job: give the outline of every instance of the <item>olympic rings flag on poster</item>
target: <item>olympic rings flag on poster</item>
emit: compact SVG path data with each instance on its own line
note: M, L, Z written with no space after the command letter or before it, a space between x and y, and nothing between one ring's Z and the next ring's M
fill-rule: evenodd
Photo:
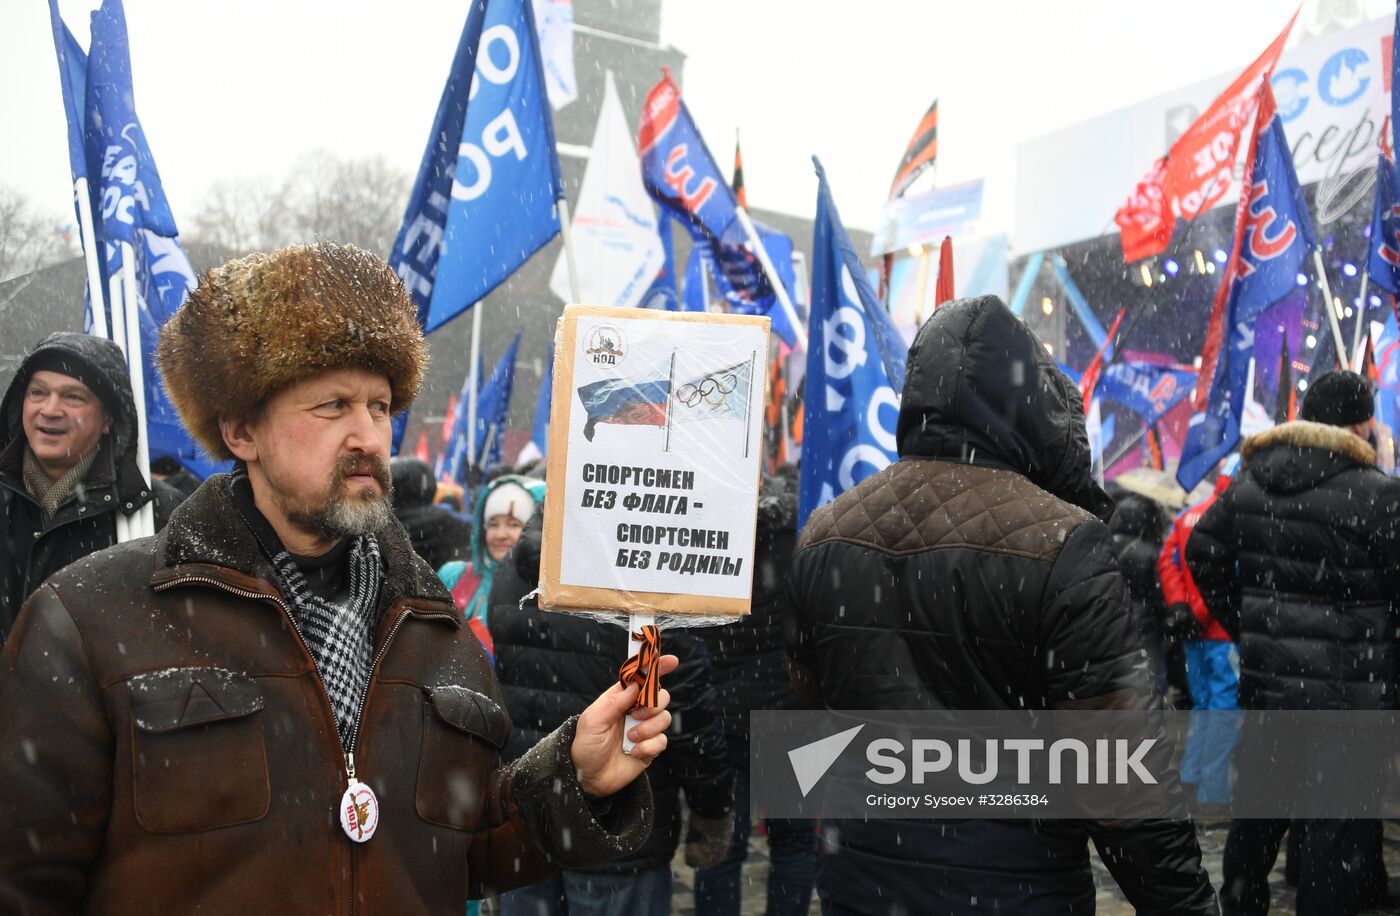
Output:
M557 610L599 610L730 617L748 612L751 587L770 322L767 317L568 306L557 333L548 476L542 557L541 606Z

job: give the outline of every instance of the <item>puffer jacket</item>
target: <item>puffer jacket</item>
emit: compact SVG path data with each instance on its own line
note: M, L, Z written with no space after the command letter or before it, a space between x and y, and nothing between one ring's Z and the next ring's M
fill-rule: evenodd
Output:
M645 777L611 797L610 809L594 817L571 764L572 720L508 767L499 756L511 727L489 666L444 589L394 523L375 532L384 565L374 662L348 755L343 752L330 700L264 555L234 505L227 475L214 475L178 508L160 536L127 542L85 559L53 577L30 599L0 659L0 819L19 828L0 832L0 911L23 913L462 913L468 898L540 880L560 868L592 865L634 850L650 831L650 797ZM352 769L380 799L379 828L359 844L344 834L336 815Z
M787 612L788 593L786 583L796 537L797 494L791 481L784 478L764 479L758 502L751 614L731 624L700 628L695 631L705 643L713 667L715 686L726 735L747 742L749 738L749 713L753 710L776 710L793 708L798 704L786 668L783 627L792 616Z
M834 710L885 709L1010 710L1144 708L1153 696L1106 518L1112 502L1092 480L1081 398L1030 331L994 296L944 304L921 329L911 350L897 429L900 459L814 512L801 532L791 577L795 621L790 648L795 680L805 699ZM1093 911L1095 894L1086 845L1091 838L1130 902L1142 913L1213 913L1216 906L1190 823L1177 821L1087 821L885 820L838 822L822 856L817 886L823 896L859 913L903 912L1057 914Z
M407 533L415 551L435 570L452 561L469 559L473 531L471 523L447 509L433 503L437 485L431 467L419 458L398 456L391 461L394 513Z
M1168 522L1165 512L1155 501L1136 493L1126 493L1120 497L1108 522L1119 564L1125 579L1135 620L1144 641L1154 653L1161 653L1163 640L1159 625L1165 612L1157 566L1163 538Z
M582 711L597 695L617 681L618 668L627 656L628 640L625 628L573 614L544 612L530 593L537 585L542 514L537 511L510 555L499 564L490 595L489 627L496 651L496 670L505 704L517 729L505 749L506 760L526 751L532 743ZM684 631L662 628L662 652L678 655L681 665L662 682L670 693L672 718L666 752L648 768L655 813L651 837L634 853L592 870L615 873L630 872L670 863L681 841L681 792L691 812L707 818L725 818L733 807L733 775L727 764L725 743L711 680L710 662L702 642Z
M1249 438L1243 446L1244 470L1198 522L1186 546L1187 562L1206 604L1239 646L1240 658L1240 701L1243 708L1273 710L1354 710L1397 709L1396 599L1400 594L1400 482L1377 469L1374 448L1343 428L1295 420Z
M176 490L159 481L151 486L138 470L136 458L136 412L125 361L116 345L105 339L70 333L56 333L44 339L29 353L16 372L0 404L0 558L0 645L4 642L25 599L51 574L85 556L116 544L116 513L131 515L155 497L155 520L158 531L182 498ZM43 354L55 352L77 355L100 371L121 404L113 413L111 431L100 440L97 457L83 482L47 521L23 482L23 458L27 443L22 424L23 397L35 361Z

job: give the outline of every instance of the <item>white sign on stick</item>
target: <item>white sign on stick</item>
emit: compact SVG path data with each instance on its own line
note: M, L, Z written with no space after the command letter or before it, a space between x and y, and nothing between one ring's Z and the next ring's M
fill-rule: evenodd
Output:
M749 612L770 321L765 317L567 306L557 334L542 561L541 606L559 610L597 610L739 616Z

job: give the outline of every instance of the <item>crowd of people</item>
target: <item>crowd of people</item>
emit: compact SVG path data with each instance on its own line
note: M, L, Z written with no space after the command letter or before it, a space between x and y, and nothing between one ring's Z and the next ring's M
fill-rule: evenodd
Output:
M996 297L951 301L928 318L912 345L896 434L901 459L838 496L798 528L794 468L764 477L758 504L751 615L729 626L666 631L658 706L633 710L638 688L617 681L628 634L604 620L544 612L537 606L544 466L487 475L464 510L422 460L390 457L390 416L413 403L427 356L413 304L383 261L348 246L320 244L242 258L211 271L162 332L157 360L174 404L205 451L234 468L200 483L174 462L156 462L149 482L135 463L136 415L121 351L99 338L56 333L35 345L0 402L0 819L0 910L19 912L459 912L477 898L502 915L670 913L675 857L693 867L697 913L738 914L751 833L749 713L774 709L1149 710L1168 704L1195 710L1179 781L1205 807L1230 804L1232 758L1251 751L1230 710L1367 710L1396 708L1395 595L1400 594L1400 482L1377 470L1370 383L1356 373L1331 372L1309 388L1299 419L1247 439L1209 498L1174 517L1143 493L1104 490L1092 475L1081 395L1026 326ZM1285 833L1296 839L1299 913L1354 913L1386 896L1376 820L1235 820L1220 875L1208 876L1188 820L797 820L766 817L769 916L808 913L815 889L825 913L1081 913L1095 909L1090 844L1141 913L1267 913L1270 875ZM158 535L118 545L115 518L154 500ZM620 750L627 712L636 748Z

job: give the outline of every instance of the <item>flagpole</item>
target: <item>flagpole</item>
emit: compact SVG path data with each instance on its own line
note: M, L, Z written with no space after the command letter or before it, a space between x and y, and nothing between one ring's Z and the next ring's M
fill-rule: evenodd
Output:
M469 361L468 400L467 408L468 414L468 435L466 447L468 459L468 466L464 472L464 478L468 481L470 490L470 476L475 464L476 449L475 442L478 401L478 389L482 311L483 303L478 301L472 309L472 338Z
M92 332L94 336L110 339L105 291L102 284L88 181L85 176L74 179L74 192L78 213L82 245L84 252L89 295L93 300L91 304L93 319Z
M763 245L746 209L741 206L735 206L735 213L754 248L754 252L765 272L782 308L788 319L801 350L805 353L809 345L806 329L802 324L782 282Z
M121 273L122 279L126 334L126 353L130 382L136 410L137 438L136 443L136 459L139 472L144 482L150 482L149 457L149 438L147 430L147 411L144 382L144 364L141 341L139 295L137 283L137 265L132 242L120 242L123 265ZM135 536L143 537L155 535L153 499L147 501L136 513Z
M1360 297L1355 324L1352 349L1351 349L1353 365L1360 365L1362 361L1361 347L1364 319L1367 309L1367 296L1369 276L1369 269L1363 269Z
M1338 360L1343 370L1348 370L1350 366L1342 333L1336 312L1336 305L1333 298L1324 268L1320 247L1314 247L1313 252L1315 268L1324 293L1326 310L1337 353Z
M560 231L566 258L571 294L574 303L582 303L581 289L576 264L571 232L571 220L569 208L566 197L562 196L557 201L560 218Z

